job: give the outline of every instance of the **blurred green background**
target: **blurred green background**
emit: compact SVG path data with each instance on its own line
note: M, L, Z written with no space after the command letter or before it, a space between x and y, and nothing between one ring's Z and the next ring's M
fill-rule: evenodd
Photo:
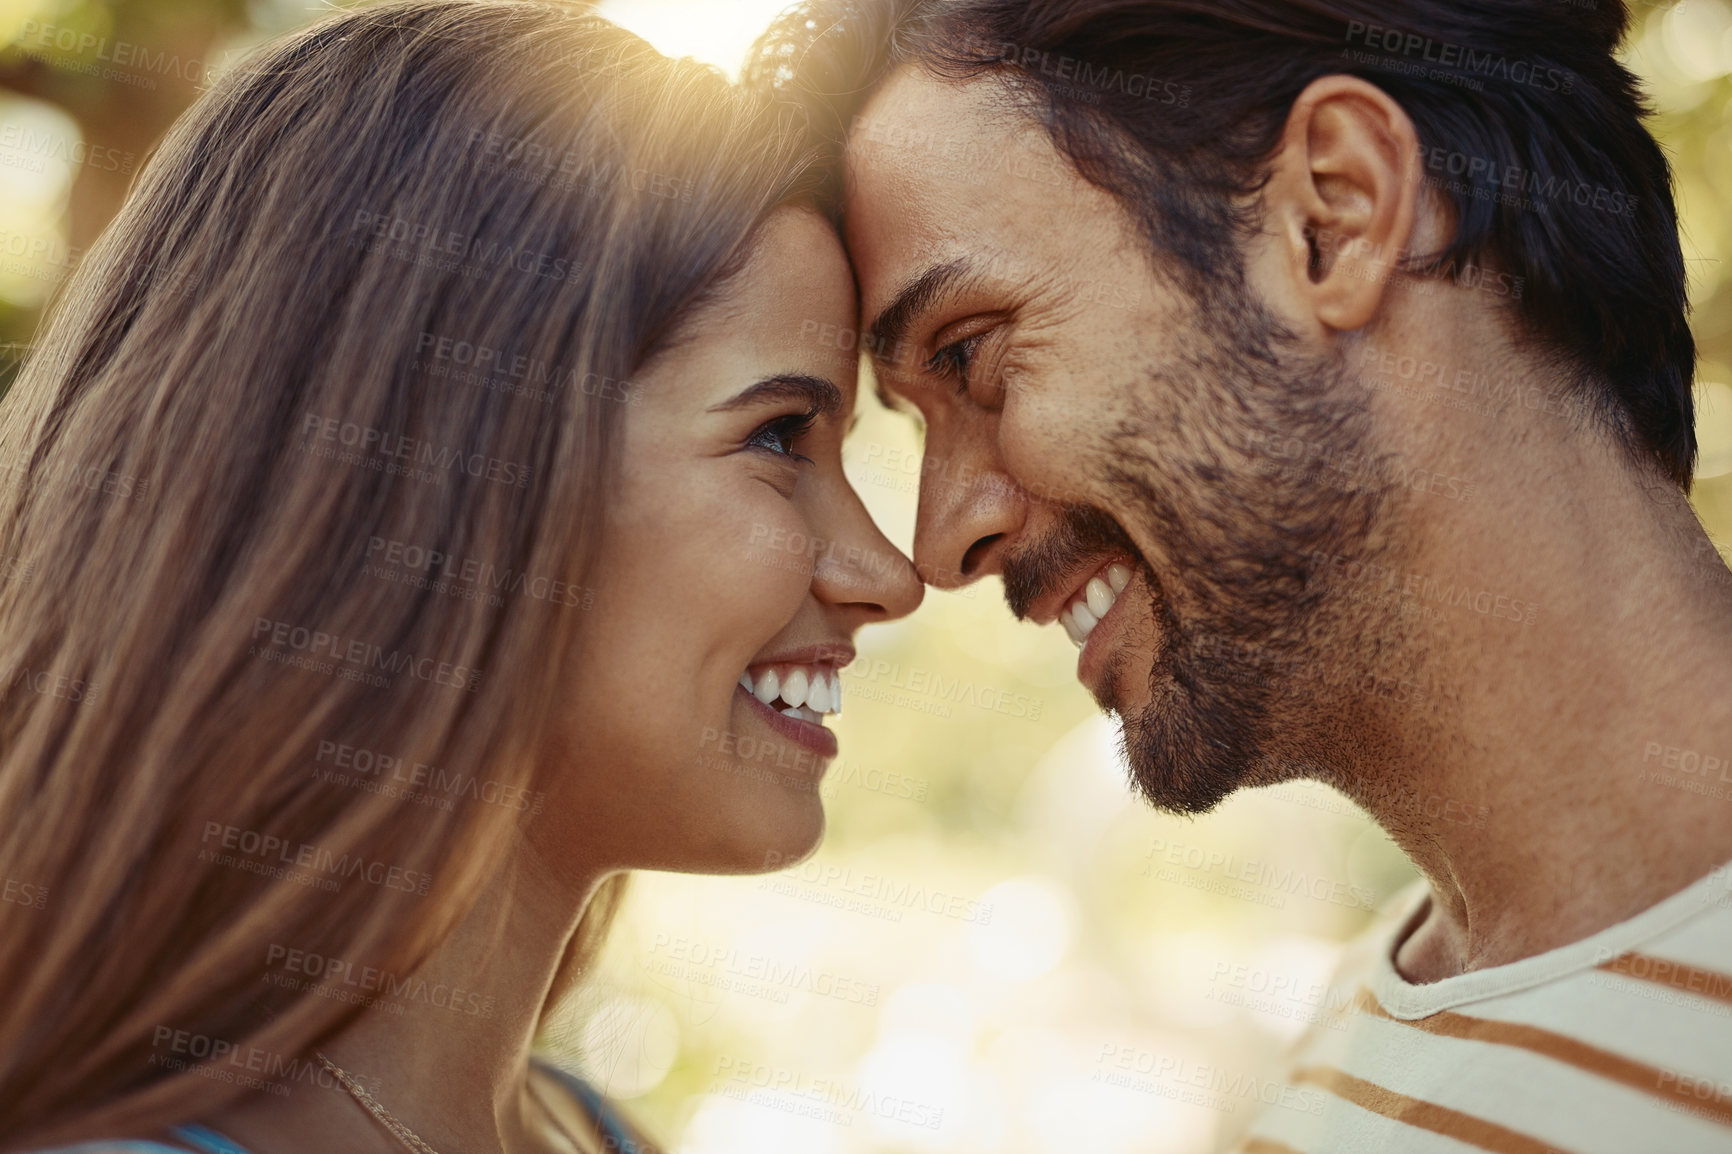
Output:
M854 1154L926 1151L1050 1154L1182 1154L1206 1150L1248 1120L1284 1045L1339 999L1323 986L1345 940L1414 873L1382 834L1336 793L1306 784L1249 793L1194 823L1153 815L1129 796L1112 731L1074 680L1074 650L1059 631L1014 625L993 583L956 594L932 593L913 619L863 635L860 652L877 674L850 678L840 757L825 783L831 833L811 863L765 879L641 876L593 981L566 1007L547 1040L556 1054L604 1084L678 1154ZM230 60L327 10L298 0L0 0L0 295L0 381L8 380L56 284L114 212L154 140ZM1657 130L1676 167L1701 362L1698 509L1720 542L1732 542L1732 55L1732 7L1727 0L1686 0L1674 5L1641 5L1629 59L1652 88ZM607 0L598 7L671 53L695 55L730 71L781 0ZM848 450L849 472L894 541L910 543L918 462L914 429L869 402Z

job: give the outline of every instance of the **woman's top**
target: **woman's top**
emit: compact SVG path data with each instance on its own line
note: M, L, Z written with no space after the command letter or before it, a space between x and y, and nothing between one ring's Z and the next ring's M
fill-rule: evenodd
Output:
M657 1154L656 1149L639 1136L597 1090L582 1079L548 1062L536 1060L535 1064L568 1089L586 1115L593 1120L601 1136L603 1149L610 1154ZM32 1154L186 1154L182 1149L151 1141L130 1140L102 1140L36 1151ZM175 1139L199 1154L253 1154L248 1149L210 1128L195 1124L173 1127L170 1132Z

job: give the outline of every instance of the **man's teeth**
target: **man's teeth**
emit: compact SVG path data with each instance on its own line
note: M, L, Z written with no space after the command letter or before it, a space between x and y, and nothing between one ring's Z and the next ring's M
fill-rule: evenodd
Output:
M1059 614L1059 621L1072 641L1080 648L1100 621L1111 609L1132 578L1130 568L1116 562L1106 570L1105 577L1097 576L1091 578L1077 598Z
M1091 578L1085 588L1085 600L1090 611L1097 619L1104 616L1116 601L1116 594L1101 577Z
M749 669L742 673L738 684L762 703L776 708L785 715L821 724L824 714L841 715L842 695L839 672L834 669L794 667L779 674L775 668L765 668L754 679Z

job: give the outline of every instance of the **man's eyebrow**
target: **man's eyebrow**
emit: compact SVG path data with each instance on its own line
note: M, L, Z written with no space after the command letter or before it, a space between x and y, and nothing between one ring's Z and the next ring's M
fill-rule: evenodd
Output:
M840 413L845 403L842 391L835 383L825 378L799 373L781 373L755 383L734 396L709 408L708 412L723 412L787 400L805 400L817 415L829 417Z
M915 322L942 294L968 275L969 271L966 261L960 259L928 268L909 281L869 325L870 348L878 351L899 349L905 341Z

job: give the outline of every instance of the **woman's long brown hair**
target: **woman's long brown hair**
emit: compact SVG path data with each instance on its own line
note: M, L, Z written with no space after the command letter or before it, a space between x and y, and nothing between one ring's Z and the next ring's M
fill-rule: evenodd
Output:
M548 760L543 734L560 698L559 673L588 612L583 586L599 544L616 430L634 402L631 372L675 334L680 317L742 264L758 222L799 191L801 165L761 112L706 67L662 59L641 41L581 12L510 0L402 0L336 16L269 47L228 75L171 129L118 216L69 283L0 412L0 968L0 1143L8 1150L91 1137L154 1133L244 1093L227 1072L242 1052L279 1077L361 1011L264 981L272 947L298 949L406 973L436 947L503 864ZM446 810L320 778L346 747L492 783Z

